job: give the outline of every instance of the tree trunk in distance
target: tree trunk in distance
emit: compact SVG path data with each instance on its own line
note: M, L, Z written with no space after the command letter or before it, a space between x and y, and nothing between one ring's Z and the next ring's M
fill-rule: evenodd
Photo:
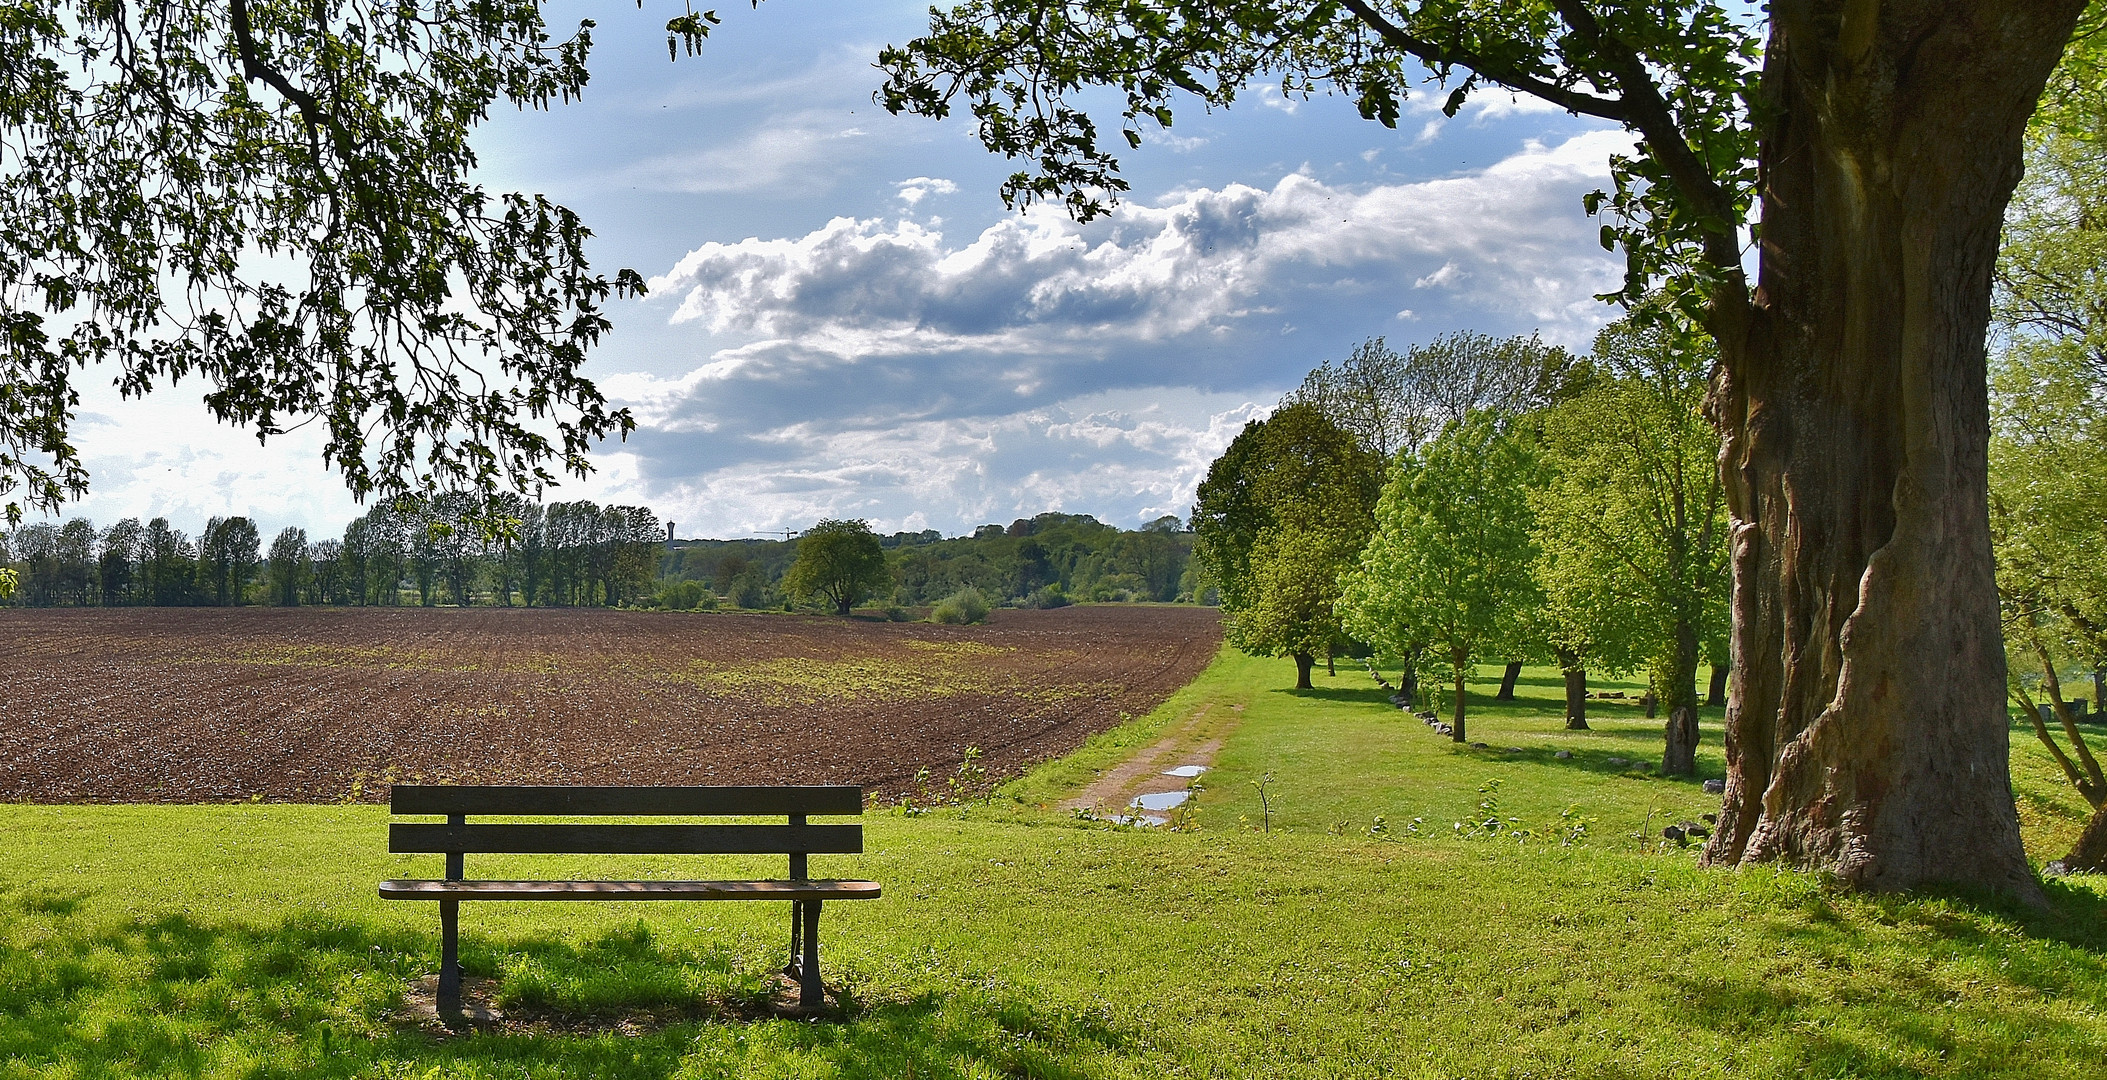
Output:
M1515 700L1515 686L1523 666L1521 661L1511 661L1506 664L1499 690L1494 700L1511 701Z
M2097 669L2092 673L2093 693L2092 710L2095 715L2107 712L2107 672Z
M1336 677L1335 657L1334 653L1328 650L1326 655L1327 671L1328 677Z
M1707 707L1717 707L1725 705L1729 674L1731 670L1730 665L1711 665L1710 682L1706 699L1704 703Z
M1935 883L1984 887L2043 903L2021 844L2009 773L2005 664L1987 515L1986 331L2002 215L2021 170L2022 132L2085 1L1905 0L1875 5L1799 0L1774 9L1762 85L1770 115L1761 145L1761 270L1749 302L1716 304L1707 322L1723 352L1710 408L1724 435L1720 463L1732 517L1732 663L1737 680L1727 719L1728 776L1719 827L1704 853L1709 866L1769 862L1827 870L1859 889L1897 890Z
M1667 696L1668 719L1664 729L1663 775L1690 776L1695 774L1695 754L1700 738L1696 673L1699 661L1698 641L1695 624L1686 618L1676 622L1674 633L1675 649L1664 683Z
M1466 726L1466 679L1467 673L1466 662L1469 656L1464 650L1452 650L1452 668L1454 676L1454 695L1452 723L1452 741L1459 743L1467 743Z
M836 600L837 616L846 618L850 616L852 612L852 603L846 598Z
M1314 658L1312 654L1300 652L1291 654L1297 668L1297 680L1296 689L1313 689L1311 677L1314 664Z
M2044 867L2044 874L2051 876L2074 873L2107 873L2107 806L2095 810L2086 827L2069 853Z
M1586 673L1576 652L1565 649L1557 649L1555 654L1564 676L1566 716L1566 729L1571 730L1590 730L1586 718Z
M1658 717L1659 697L1650 687L1640 700L1644 713L1645 718L1652 719Z

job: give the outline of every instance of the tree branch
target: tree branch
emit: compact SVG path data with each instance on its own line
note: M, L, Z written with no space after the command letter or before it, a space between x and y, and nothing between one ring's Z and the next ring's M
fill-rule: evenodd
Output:
M1626 122L1637 129L1694 209L1727 224L1724 232L1706 229L1705 256L1718 270L1739 280L1741 272L1740 252L1733 230L1739 223L1733 200L1684 137L1658 87L1637 53L1616 37L1605 32L1583 0L1553 0L1564 22L1592 48L1622 92L1621 102L1629 114Z
M1574 112L1624 123L1630 122L1624 102L1566 89L1465 50L1440 45L1411 34L1372 9L1362 0L1340 0L1343 6L1392 45L1427 63L1443 65L1460 65L1503 86L1544 99Z

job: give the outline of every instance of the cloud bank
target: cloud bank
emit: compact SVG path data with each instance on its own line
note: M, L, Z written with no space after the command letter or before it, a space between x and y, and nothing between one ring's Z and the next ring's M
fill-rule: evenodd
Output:
M1266 188L1237 184L1177 191L1151 204L1130 201L1090 226L1038 210L956 237L936 218L837 218L802 236L702 244L650 283L676 329L693 335L697 362L683 377L615 376L602 385L639 414L620 485L703 531L797 527L823 515L869 517L882 527L955 529L1050 509L1093 510L1122 525L1185 510L1209 459L1309 368L1372 335L1415 341L1463 328L1582 344L1610 314L1592 295L1614 287L1618 271L1579 209L1580 195L1607 182L1607 157L1631 147L1624 134L1598 130L1551 145L1532 143L1486 169L1407 185L1333 186L1296 171ZM906 210L952 183L922 175L896 184Z

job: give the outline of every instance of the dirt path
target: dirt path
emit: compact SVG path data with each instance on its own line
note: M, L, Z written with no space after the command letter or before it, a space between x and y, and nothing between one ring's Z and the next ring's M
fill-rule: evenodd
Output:
M1191 716L1158 741L1117 766L1102 773L1096 780L1061 805L1064 810L1088 809L1107 814L1125 813L1137 797L1186 791L1195 775L1211 766L1227 735L1235 728L1243 708L1240 703L1220 709L1211 703L1201 705ZM1162 817L1144 813L1138 816L1162 823ZM1172 774L1177 769L1185 775Z

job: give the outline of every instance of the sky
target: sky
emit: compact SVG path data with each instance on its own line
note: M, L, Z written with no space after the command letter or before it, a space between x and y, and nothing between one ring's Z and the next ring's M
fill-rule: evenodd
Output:
M1615 286L1619 268L1580 206L1631 140L1607 125L1495 93L1444 119L1439 91L1413 95L1395 131L1361 119L1345 98L1290 99L1261 84L1224 112L1187 106L1121 161L1132 190L1109 217L1080 226L1055 209L1010 212L996 191L1015 166L981 148L969 118L891 117L873 103L876 54L926 28L926 3L773 0L730 8L698 57L667 60L664 5L552 4L552 28L595 18L592 79L583 101L541 112L499 112L476 139L488 188L544 193L578 211L596 234L590 252L596 269L632 268L650 281L649 296L609 306L614 327L584 369L610 398L634 411L638 430L595 451L595 472L544 496L650 506L683 537L739 537L807 527L822 517L867 519L877 531L937 529L949 536L1047 511L1090 514L1124 528L1187 512L1204 469L1248 420L1261 417L1312 368L1377 335L1397 348L1461 329L1583 346L1613 312L1592 297ZM295 525L322 539L363 511L321 462L319 436L300 430L269 442L211 420L195 381L126 402L90 374L76 436L92 475L90 494L61 515L163 517L194 533L209 515L247 514L268 534Z

